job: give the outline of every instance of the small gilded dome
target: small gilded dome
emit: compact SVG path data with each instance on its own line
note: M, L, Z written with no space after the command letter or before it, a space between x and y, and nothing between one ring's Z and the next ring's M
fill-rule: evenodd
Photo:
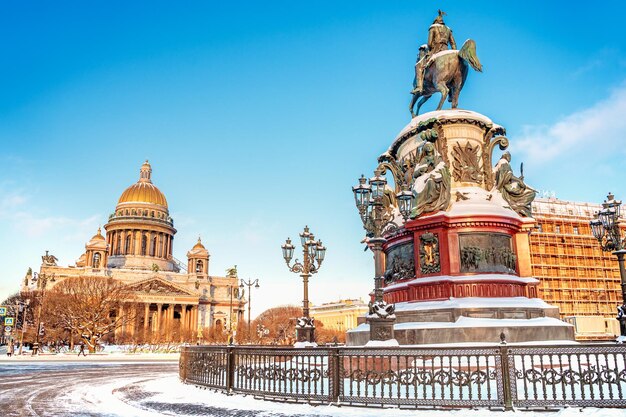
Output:
M152 172L150 164L146 161L142 166L140 170L140 178L137 183L133 184L124 191L119 199L118 204L125 203L146 203L159 205L167 208L167 201L164 195L151 181L151 172Z
M101 228L99 226L97 232L90 240L90 242L104 241L105 239L101 232Z
M188 257L195 256L208 256L208 252L204 245L202 243L200 237L198 237L198 241L197 242L193 247L187 254Z

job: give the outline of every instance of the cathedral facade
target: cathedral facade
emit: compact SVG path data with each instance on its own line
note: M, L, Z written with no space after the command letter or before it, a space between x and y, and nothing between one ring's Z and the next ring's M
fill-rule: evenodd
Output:
M104 226L105 233L99 228L97 232L85 245L85 251L79 258L74 266L59 266L55 257L47 252L42 261L37 279L27 275L23 290L46 290L63 281L75 277L110 277L129 286L135 296L133 301L123 307L133 312L134 320L115 332L116 339L130 340L134 339L168 341L197 340L208 330L224 331L236 328L236 324L243 315L245 304L243 293L240 289L236 268L230 268L224 277L209 274L209 253L199 238L197 242L187 253L187 263L179 262L173 255L174 238L176 233L165 196L151 181L152 169L147 160L141 167L138 181L122 192L115 209ZM123 310L115 314L124 314Z

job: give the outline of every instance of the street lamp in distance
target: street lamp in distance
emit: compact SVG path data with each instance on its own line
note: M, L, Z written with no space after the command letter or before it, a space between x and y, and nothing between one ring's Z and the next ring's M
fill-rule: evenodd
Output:
M259 279L245 281L244 279L241 279L240 287L243 291L244 285L248 287L248 320L247 327L248 337L251 341L252 338L251 331L251 289L253 285L257 290L260 286L259 283Z

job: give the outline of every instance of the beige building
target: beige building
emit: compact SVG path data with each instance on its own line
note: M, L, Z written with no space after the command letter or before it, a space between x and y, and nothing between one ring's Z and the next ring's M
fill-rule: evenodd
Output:
M539 278L541 298L550 304L557 305L563 319L575 325L577 339L611 338L615 335L619 335L619 324L616 318L616 307L622 303L619 268L615 256L608 252L603 252L597 240L593 237L589 223L594 217L595 213L603 207L599 204L563 201L555 198L537 198L532 204L532 213L537 223L536 228L530 235L531 257L533 276Z
M39 270L39 279L34 280L28 275L24 282L24 290L34 290L47 289L64 280L82 276L111 277L130 286L135 293L137 301L124 307L118 314L124 314L124 309L134 309L135 321L116 331L116 338L129 339L154 339L171 341L194 340L207 328L226 329L236 328L235 321L243 316L245 301L239 285L236 268L228 269L226 276L211 275L209 271L209 253L200 240L187 252L187 261L185 265L173 257L174 237L176 233L165 196L152 182L150 165L147 161L141 166L139 180L121 194L114 212L110 215L103 234L100 228L85 246L85 251L79 258L74 266L59 266L55 257L46 252Z
M360 299L346 299L310 307L310 314L317 321L322 323L324 328L342 331L346 331L354 328L358 325L357 320L359 316L362 316L368 312L368 305Z

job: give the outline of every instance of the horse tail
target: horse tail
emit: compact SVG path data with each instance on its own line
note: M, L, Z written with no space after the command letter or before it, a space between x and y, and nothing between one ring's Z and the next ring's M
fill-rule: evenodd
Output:
M476 54L476 44L474 40L468 39L464 43L459 51L458 56L465 61L468 62L473 69L479 72L482 72L482 66Z

